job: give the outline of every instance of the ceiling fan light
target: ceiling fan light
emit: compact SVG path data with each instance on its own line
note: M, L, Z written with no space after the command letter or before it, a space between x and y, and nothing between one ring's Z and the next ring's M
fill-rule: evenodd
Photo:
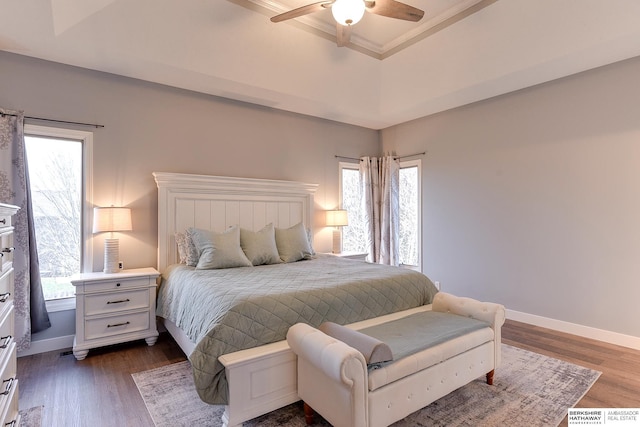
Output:
M363 17L365 10L365 2L362 0L337 0L331 5L331 10L335 20L340 24L346 26L356 24Z

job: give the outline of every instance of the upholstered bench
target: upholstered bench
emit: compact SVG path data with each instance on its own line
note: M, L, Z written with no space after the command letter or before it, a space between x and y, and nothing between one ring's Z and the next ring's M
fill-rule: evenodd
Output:
M492 384L494 371L500 364L501 327L505 318L504 307L498 304L481 302L440 292L434 298L432 312L426 311L358 331L332 324L320 325L325 332L307 325L299 323L291 327L287 335L288 344L298 357L298 395L304 401L308 424L312 421L314 409L335 427L376 426L387 426L485 374L488 384Z

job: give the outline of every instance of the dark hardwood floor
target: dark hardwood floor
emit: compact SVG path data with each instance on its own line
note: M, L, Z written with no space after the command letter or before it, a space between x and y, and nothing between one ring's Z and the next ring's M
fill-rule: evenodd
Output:
M24 409L44 404L43 427L66 426L92 427L105 426L154 426L130 374L185 360L185 356L169 335L164 332L154 347L148 347L143 340L127 344L92 350L84 361L76 361L73 355L52 352L18 358L18 377L20 381L20 407ZM640 408L640 351L625 348L508 320L502 330L504 343L533 351L601 371L602 375L577 406L582 407L619 407ZM566 417L561 425L567 426Z

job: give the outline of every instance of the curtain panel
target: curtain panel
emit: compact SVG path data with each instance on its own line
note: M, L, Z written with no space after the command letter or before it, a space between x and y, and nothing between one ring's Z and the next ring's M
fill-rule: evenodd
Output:
M364 221L367 232L366 241L369 253L369 261L376 263L399 266L399 183L400 161L392 156L386 156L381 158L371 157L365 157L361 158L359 169L360 173L360 181L362 186Z
M0 109L0 201L21 207L14 219L14 249L13 260L15 283L14 295L15 317L15 337L18 350L29 349L32 332L43 330L51 326L46 308L41 285L33 222L33 215L29 188L24 135L24 112Z

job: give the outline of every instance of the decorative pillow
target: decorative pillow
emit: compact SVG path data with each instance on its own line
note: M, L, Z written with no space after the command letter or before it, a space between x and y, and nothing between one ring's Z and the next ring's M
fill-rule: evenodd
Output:
M323 322L318 329L328 335L347 344L362 353L368 365L372 364L385 362L393 360L393 356L391 348L385 343L373 337L364 334L355 330L330 322Z
M294 262L304 259L309 259L312 257L312 253L308 238L307 233L302 223L299 223L287 229L275 228L275 236L277 248L281 260L287 263Z
M176 242L178 246L179 255L183 263L182 259L183 253L180 251L184 251L184 263L189 266L194 267L198 264L199 254L192 237L191 233L191 229L187 229L184 233L176 232ZM180 234L184 234L184 239L181 247Z
M252 265L245 255L240 246L240 232L238 228L234 226L222 233L218 233L210 231L193 228L189 229L193 240L200 254L196 269L215 269L239 267Z
M245 254L254 266L266 264L272 264L281 263L275 240L275 230L273 224L271 223L256 232L254 232L240 227L240 245Z
M307 239L308 241L311 255L315 257L316 253L313 247L312 242L312 233L310 228L306 228Z
M186 264L188 246L185 232L175 232L175 239L177 246L179 258L179 262L182 264Z

